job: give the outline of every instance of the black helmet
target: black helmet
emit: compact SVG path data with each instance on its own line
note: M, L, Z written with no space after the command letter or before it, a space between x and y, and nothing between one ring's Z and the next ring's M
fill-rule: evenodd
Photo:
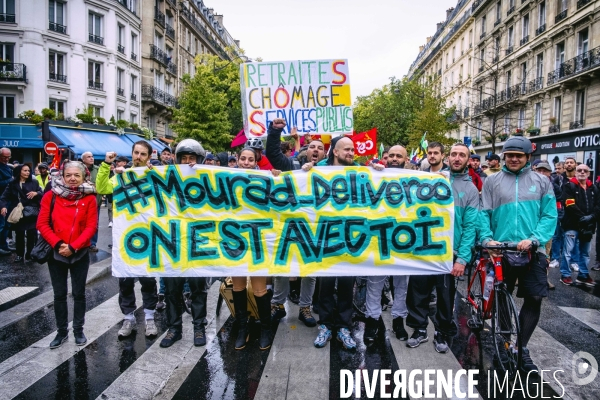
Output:
M514 152L523 153L527 155L532 154L533 150L531 141L527 138L522 136L513 136L506 141L503 148L503 153L510 152Z
M259 138L254 137L249 139L248 140L244 147L249 147L259 151L262 152L264 148L263 145L263 141Z
M191 139L183 139L177 146L175 150L175 154L178 165L181 163L181 157L184 155L189 155L191 154L196 155L198 164L201 164L205 158L206 152L203 148L200 143L195 140Z

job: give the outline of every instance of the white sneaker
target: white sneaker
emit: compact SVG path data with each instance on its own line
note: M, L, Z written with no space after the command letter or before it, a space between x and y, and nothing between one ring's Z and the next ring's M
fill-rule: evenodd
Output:
M576 272L580 271L579 270L578 264L574 263L570 264L571 269Z
M113 222L109 222L108 227L111 228L113 227Z
M123 319L123 324L121 328L118 332L118 336L121 337L128 337L132 332L137 330L137 326L135 321L132 321L128 319Z
M147 321L146 319L146 324L145 335L148 336L156 336L158 332L157 328L153 319L148 319Z
M552 268L557 268L559 265L559 261L557 260L553 260L549 263L549 267Z

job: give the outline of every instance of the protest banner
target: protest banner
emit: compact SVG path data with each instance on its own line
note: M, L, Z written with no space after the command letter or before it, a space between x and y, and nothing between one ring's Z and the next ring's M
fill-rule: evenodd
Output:
M247 137L265 137L270 122L277 118L285 118L287 125L282 134L287 135L292 127L297 127L299 134L330 134L336 136L353 132L353 118L351 105L350 80L347 60L306 60L244 63L240 65L240 74L244 128Z
M389 169L380 172L364 167L336 167L316 168L308 172L300 171L286 172L275 178L270 172L203 166L176 165L147 169L135 168L116 176L113 197L113 275L119 277L154 276L172 277L183 276L350 276L438 274L451 272L453 256L453 226L454 212L451 185L443 176L417 171Z

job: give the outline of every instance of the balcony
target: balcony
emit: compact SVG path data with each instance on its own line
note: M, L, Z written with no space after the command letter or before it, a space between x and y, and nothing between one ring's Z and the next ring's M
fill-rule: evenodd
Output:
M599 46L561 64L559 66L556 70L549 73L548 76L548 85L557 83L562 80L567 79L594 68L600 66L600 46Z
M578 0L577 5L577 9L579 9L590 3L591 3L592 0Z
M161 49L158 47L152 44L150 44L151 50L151 58L152 58L166 66L171 62L171 57Z
M508 16L514 12L515 10L515 6L511 6L513 7L510 7L507 13L507 17Z
M559 133L560 131L560 124L557 124L549 126L548 131L548 133Z
M569 129L579 129L584 127L584 121L582 120L576 120L578 121L574 121L569 124Z
M567 17L567 9L564 10L558 14L557 14L555 18L555 22L556 24L563 20Z
M499 59L499 55L495 55L492 59L493 64L494 63L498 63Z
M177 101L175 97L169 94L158 88L151 85L142 85L142 100L149 101L153 101L161 104L165 106L173 107L177 107Z
M125 54L125 47L123 45L119 44L118 45L118 51L123 54Z
M130 95L130 99L133 101L137 101L137 95L135 93L131 93Z
M520 44L521 46L527 43L528 43L529 39L529 35L528 35L524 37L520 40Z
M26 65L19 63L8 63L0 62L0 81L19 82L23 82L27 83L26 70Z
M122 88L117 88L117 94L120 96L124 96L124 89Z
M104 91L103 87L103 83L96 81L89 80L88 83L88 88L97 90Z
M0 14L0 23L15 23L16 21L15 14L10 14L2 13L4 14Z
M131 55L131 59L135 61L137 61L137 54L136 54L132 52Z
M176 0L167 0L167 4L168 3L173 7L175 8L176 6Z
M536 29L536 36L542 34L546 29L546 25L545 23L543 24Z
M201 35L208 41L222 59L230 60L231 58L229 54L225 51L223 47L207 30L196 18L188 9L183 3L179 3L181 10L181 14L197 31Z
M511 54L514 50L514 49L513 45L510 45L506 50L506 54L507 56Z
M173 40L175 40L175 32L174 28L167 24L166 25L165 32L166 36L170 37Z
M499 19L494 22L494 27L498 26L501 22L501 19Z
M158 8L159 7L155 7L155 15L154 20L160 25L164 27L165 25L165 14L161 12Z
M533 80L534 81L529 82L529 93L532 93L542 89L543 87L543 77L539 77Z
M49 21L49 27L48 29L55 32L63 34L67 34L67 27L63 25Z
M481 65L478 70L480 73L484 71L484 67L485 66Z
M90 33L89 32L88 41L99 45L103 45L103 37L97 36Z
M50 81L62 83L67 83L67 76L65 75L53 73L50 73L49 76L48 80Z
M176 64L172 63L169 63L167 66L167 71L174 75L177 75L177 68Z

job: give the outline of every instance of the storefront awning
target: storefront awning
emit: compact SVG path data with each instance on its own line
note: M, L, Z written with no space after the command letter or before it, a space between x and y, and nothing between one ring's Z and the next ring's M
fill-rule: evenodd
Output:
M36 126L32 125L8 124L2 124L0 127L0 147L29 149L42 149L44 145L41 136L41 132L38 131Z
M153 148L153 150L158 150L156 151L160 154L161 153L163 149L167 147L167 145L163 143L159 140L155 139L148 140L143 137L133 134L125 134L124 136L128 138L131 142L132 144L140 140L143 140L149 143Z
M104 159L107 152L113 151L122 156L131 157L131 147L132 143L124 135L120 135L113 133L89 130L83 130L59 128L54 126L50 126L50 132L59 142L59 148L61 144L66 146L74 153L77 158L80 158L82 154L88 151L92 153L96 159Z

